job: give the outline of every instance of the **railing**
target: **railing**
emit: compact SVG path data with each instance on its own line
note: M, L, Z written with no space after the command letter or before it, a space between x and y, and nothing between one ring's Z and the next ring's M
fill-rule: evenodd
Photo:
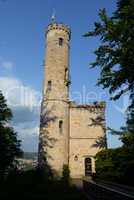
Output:
M132 199L134 200L134 195L127 193L123 191L118 190L118 187L113 189L110 185L107 186L100 183L97 183L93 181L90 180L86 181L88 180L83 180L83 187L84 191L89 199L98 200L132 200Z

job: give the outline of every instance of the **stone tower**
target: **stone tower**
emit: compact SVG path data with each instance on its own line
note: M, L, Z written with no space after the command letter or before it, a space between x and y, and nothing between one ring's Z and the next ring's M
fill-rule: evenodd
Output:
M64 164L68 164L69 156L68 154L69 144L69 98L68 100L69 94L69 44L71 32L68 26L62 24L58 24L54 22L48 25L46 32L46 38L45 61L45 76L43 92L43 98L41 112L40 142L39 151L40 157L45 156L48 164L56 174L60 175Z
M71 33L69 27L63 24L57 23L53 20L53 23L49 24L46 30L46 37L45 60L45 70L43 89L43 97L41 109L40 135L39 138L39 166L43 167L48 165L52 170L54 175L61 176L63 165L66 164L69 166L70 174L71 178L81 178L86 175L86 176L90 175L95 172L95 157L96 153L102 149L102 146L98 146L100 139L104 141L104 149L106 145L105 124L105 102L95 102L91 104L83 104L81 105L69 100L69 49L69 45Z

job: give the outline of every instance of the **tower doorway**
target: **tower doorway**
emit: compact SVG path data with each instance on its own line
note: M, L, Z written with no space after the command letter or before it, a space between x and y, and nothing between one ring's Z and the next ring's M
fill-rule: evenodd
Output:
M91 158L87 157L89 158L85 158L85 176L90 176L92 173L92 162Z

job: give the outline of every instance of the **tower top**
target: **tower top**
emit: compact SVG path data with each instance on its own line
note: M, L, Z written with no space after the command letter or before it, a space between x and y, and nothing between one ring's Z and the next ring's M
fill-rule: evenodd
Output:
M70 27L62 23L58 23L54 22L52 24L51 22L48 26L46 30L46 36L48 32L52 30L61 30L66 32L69 36L70 39L71 35L71 31Z

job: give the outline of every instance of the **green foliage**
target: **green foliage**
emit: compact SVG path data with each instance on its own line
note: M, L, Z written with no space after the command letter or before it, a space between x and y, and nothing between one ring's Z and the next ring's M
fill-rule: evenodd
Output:
M101 41L100 47L96 49L95 53L96 57L96 62L92 63L92 67L100 66L101 72L100 78L98 81L98 85L102 85L105 88L109 88L110 94L117 92L113 99L117 99L123 94L128 91L133 92L134 86L134 48L133 49L134 43L134 0L128 0L126 1L122 0L118 0L117 9L115 13L114 13L112 17L108 17L105 9L100 10L99 14L100 22L95 22L94 30L89 32L84 35L87 36L99 36ZM117 93L118 88L121 90Z
M4 124L9 121L12 117L12 112L11 111L7 106L6 101L3 95L2 94L1 90L0 92L0 125Z
M130 104L128 109L127 116L126 127L121 127L120 131L109 130L114 134L118 134L124 145L125 146L129 147L134 149L134 55L134 47L133 49L134 43L134 0L117 0L117 8L111 17L108 16L105 9L99 10L99 15L100 21L94 23L94 30L87 33L84 35L87 37L99 36L101 42L99 46L95 51L96 58L95 62L91 63L91 67L95 67L99 66L101 70L100 77L98 80L97 84L102 86L108 89L111 96L111 99L115 100L120 98L124 93L128 92L130 99Z
M42 174L37 170L31 170L27 171L16 172L14 170L13 172L9 174L8 178L5 181L3 185L1 185L0 190L0 199L17 199L21 196L21 199L27 199L36 200L34 199L42 200L47 199L51 200L56 199L61 200L59 199L66 200L82 200L86 199L83 193L75 187L73 186L69 186L62 183L64 182L60 180L56 180L46 181L48 180L42 178Z
M103 150L96 155L96 168L97 178L104 180L113 181L121 183L134 185L134 181L130 178L134 176L134 170L133 172L134 164L134 158L133 151L128 148L118 148L116 149L109 149Z
M48 182L54 179L53 173L51 168L47 163L47 161L43 166L39 167L39 165L37 169L39 174L40 174L42 180Z
M70 173L69 166L66 164L64 164L63 167L62 176L62 180L66 183L64 184L69 184L70 177Z
M15 167L16 162L15 158L20 155L22 154L22 152L20 148L20 142L17 138L17 136L16 132L14 132L13 128L9 126L9 121L12 117L12 113L10 109L8 108L5 100L4 97L0 91L0 178L1 178L7 173L9 169Z
M120 128L120 131L116 131L116 130L110 128L108 129L112 135L118 135L120 140L121 140L123 144L123 148L124 147L134 150L134 130L131 130L130 132L130 126L128 122L128 121L127 119L126 126ZM134 121L134 117L132 120Z
M134 176L133 167L134 169L134 47L134 0L117 0L117 8L111 17L108 16L105 9L99 10L99 22L94 22L94 30L87 33L84 35L87 37L99 36L101 42L99 46L95 51L96 58L95 62L91 63L91 67L95 67L99 66L101 71L97 84L102 86L108 89L112 100L117 100L127 92L129 96L130 102L127 112L127 116L126 125L120 128L120 131L116 131L112 129L109 129L112 134L119 135L121 140L123 143L123 147L115 149L107 149L102 151L97 154L96 159L96 166L97 178L102 179L116 181L123 183L130 184L134 185L132 178L130 178Z

